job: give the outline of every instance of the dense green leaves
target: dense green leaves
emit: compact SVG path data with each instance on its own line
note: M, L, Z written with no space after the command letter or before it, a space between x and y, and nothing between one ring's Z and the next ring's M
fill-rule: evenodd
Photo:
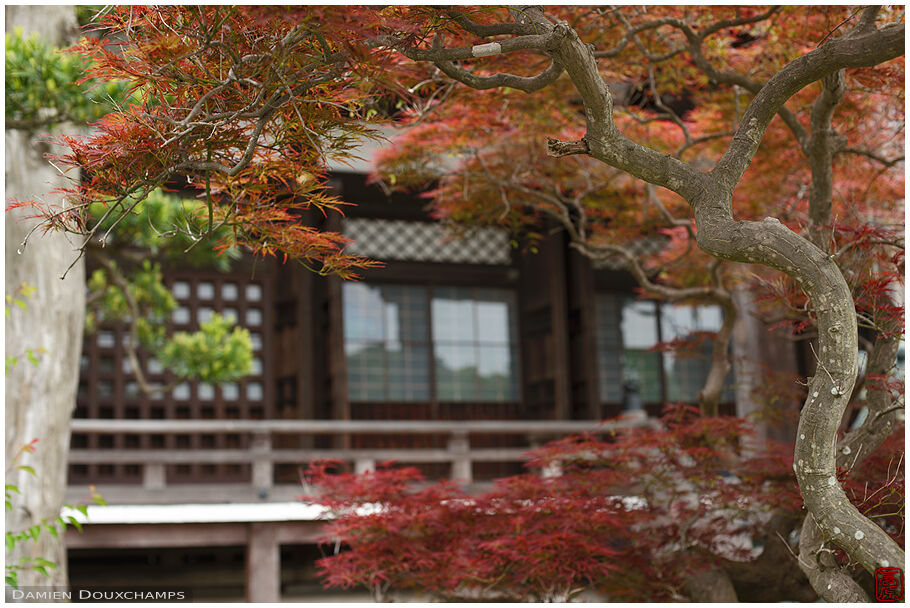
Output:
M59 123L68 121L82 123L94 121L116 108L128 97L128 84L124 81L113 80L103 81L92 79L82 82L87 65L85 59L70 53L62 53L57 49L48 45L35 34L25 38L20 29L6 33L5 64L5 116L8 127L32 129L47 129Z
M243 328L236 327L232 329L233 321L214 312L209 320L200 324L200 330L194 333L178 332L165 344L157 356L163 365L169 368L180 378L191 378L207 381L225 381L237 379L250 373L252 364L252 346L249 331Z
M92 304L86 319L87 329L92 330L101 322L125 322L135 326L137 343L131 347L140 346L155 355L159 362L180 379L195 379L213 382L236 380L251 372L252 362L252 344L247 329L233 327L234 321L214 313L208 321L201 323L198 331L168 334L167 322L177 303L172 294L164 284L159 264L144 260L138 268L126 275L113 260L93 272L88 283Z

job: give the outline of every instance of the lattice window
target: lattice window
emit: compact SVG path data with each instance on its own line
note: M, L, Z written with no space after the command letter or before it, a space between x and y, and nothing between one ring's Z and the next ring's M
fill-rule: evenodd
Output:
M711 367L713 352L713 342L709 339L694 343L692 347L681 353L669 352L663 353L663 364L667 387L667 399L671 402L696 402L698 392L703 388ZM684 306L664 304L661 307L661 324L662 340L668 342L673 340L691 338L694 332L707 332L716 333L721 327L723 321L722 310L716 306ZM732 375L726 379L726 389L722 398L725 401L733 401L734 397L732 386Z
M391 260L498 265L509 265L511 261L511 252L508 234L504 231L493 228L474 229L465 235L456 235L438 223L397 220L346 218L344 222L343 235L354 240L348 249L349 253L382 260Z
M597 334L598 360L601 398L605 403L622 401L624 381L635 380L643 400L647 402L662 402L662 386L660 374L660 353L648 351L659 342L656 302L650 301L640 301L613 294L598 294L596 303L598 328Z
M643 401L651 403L664 402L697 402L697 392L702 389L710 368L713 345L710 338L697 342L695 347L682 352L660 352L651 350L657 343L688 339L694 332L717 332L722 322L722 312L718 306L697 307L665 304L644 300L635 300L625 295L600 293L596 298L598 374L601 402L616 403L623 401L623 382L635 380ZM727 389L722 397L724 401L733 401L732 374L726 381Z
M404 286L372 286L362 283L349 283L344 285L343 297L345 348L347 359L349 396L351 400L382 400L425 401L429 399L429 336L426 287Z
M362 283L346 283L343 288L344 331L348 373L348 393L351 401L428 401L431 397L444 402L472 401L505 402L518 400L517 334L514 295L508 290L496 289L386 285L379 286Z
M241 274L227 275L211 272L175 272L167 274L166 281L178 302L170 322L172 331L194 331L215 312L231 317L250 331L253 350L253 373L236 382L224 383L220 386L196 381L182 382L167 393L148 396L140 391L124 348L128 338L127 327L116 324L105 324L96 333L85 336L76 414L80 418L170 419L259 419L271 417L273 408L267 396L271 330L265 320L271 302L263 282ZM203 437L196 435L166 436L114 436L108 440L96 435L73 436L74 444L85 448L142 449L226 449L230 439L223 435ZM248 477L248 470L231 465L168 467L168 478L172 481L193 481L201 479L220 481L240 481ZM138 470L118 464L106 469L90 465L72 467L71 476L72 482L140 481ZM165 386L172 379L152 354L140 350L138 358L148 382Z
M517 337L514 295L507 290L451 287L434 289L432 304L433 336L437 394L440 401L510 401L518 399Z

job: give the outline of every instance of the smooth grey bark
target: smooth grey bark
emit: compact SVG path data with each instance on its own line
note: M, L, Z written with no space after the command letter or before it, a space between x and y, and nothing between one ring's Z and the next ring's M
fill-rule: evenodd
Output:
M833 541L870 572L881 566L904 566L904 552L883 530L866 518L850 503L836 479L836 434L857 375L857 320L851 293L834 259L808 240L794 233L772 216L761 221L738 221L733 217L732 193L750 164L773 117L783 110L783 104L800 90L843 69L873 66L904 54L904 24L875 27L876 9L864 11L858 26L848 34L833 39L787 64L758 90L746 110L727 150L712 171L704 173L681 161L624 138L613 121L613 98L599 71L593 47L584 43L568 24L551 20L540 7L528 6L514 11L524 47L544 38L537 50L544 51L565 71L582 98L586 123L585 137L577 142L548 141L550 155L586 154L652 184L662 186L682 196L693 207L699 248L721 259L767 266L792 276L808 297L818 319L818 371L808 382L808 396L800 418L794 457L794 468L805 505L825 537ZM478 86L475 76L461 67L446 74L471 86ZM444 61L475 56L473 46L439 56ZM433 60L438 47L418 53L411 49L404 50L405 55L419 60Z
M77 254L74 245L61 233L35 234L20 255L17 251L24 237L38 220L26 218L28 210L6 212L5 222L6 252L6 293L14 292L24 281L37 288L36 295L26 300L26 311L14 306L6 323L6 356L20 356L28 349L44 348L47 352L41 355L37 366L22 360L6 375L6 465L22 446L37 437L37 452L23 456L19 463L33 467L37 475L15 470L7 473L6 483L18 485L21 494L13 495L13 509L6 513L6 531L19 531L47 519L52 521L60 512L64 498L70 435L69 424L75 404L84 319L85 267L80 261L61 281L61 276ZM23 131L6 129L6 198L11 199L61 202L51 191L69 184L43 157L51 147L33 134ZM74 8L63 6L6 6L6 31L22 26L25 34L36 31L50 44L63 45L72 40L76 25ZM66 552L63 540L44 531L37 542L25 541L6 554L7 564L17 562L23 557L42 557L58 565L48 578L33 570L19 573L19 585L62 588L67 584Z
M847 571L838 565L832 550L825 547L826 540L816 524L812 515L808 514L804 520L800 535L799 564L814 590L826 601L841 602L870 602L869 596Z
M833 244L828 227L832 221L834 173L833 159L846 145L846 139L835 132L832 121L836 107L846 92L845 70L838 70L822 78L822 90L812 106L810 117L811 133L803 137L803 150L809 161L812 177L809 199L809 216L808 237L823 253L832 254ZM869 601L867 594L856 582L849 571L836 563L824 535L810 513L805 519L801 530L799 564L815 591L826 601ZM839 468L851 469L875 450L894 429L893 423L897 408L892 407L892 394L881 386L880 390L872 390L869 402L869 413L861 427L838 442L836 461ZM901 329L896 319L887 321L881 326L869 359L866 374L888 376L893 370ZM877 9L871 6L864 11L863 21L873 24ZM854 385L848 401L856 394Z

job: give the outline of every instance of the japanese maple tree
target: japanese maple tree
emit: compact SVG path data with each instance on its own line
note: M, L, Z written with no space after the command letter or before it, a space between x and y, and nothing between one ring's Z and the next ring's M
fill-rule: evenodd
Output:
M887 292L902 273L902 248L894 218L902 206L903 13L889 8L792 8L664 7L658 8L424 7L165 7L117 8L100 25L119 42L89 37L75 49L94 59L93 75L129 81L142 101L102 120L88 138L64 138L72 151L59 160L86 172L88 178L69 190L71 207L48 211L46 226L79 231L94 239L105 220L111 231L155 189L175 179L189 180L204 196L208 221L189 232L193 239L227 227L225 246L242 243L257 252L292 257L320 271L346 275L367 262L344 254L345 239L301 223L298 211L339 207L323 190L327 158L350 155L358 137L370 136L369 121L385 117L415 122L399 149L383 161L385 174L410 185L438 179L436 214L455 221L502 223L532 236L544 216L559 222L578 249L593 257L622 256L645 289L663 298L729 301L730 288L756 274L769 300L802 312L780 318L814 334L817 368L807 382L794 453L796 479L808 513L803 527L800 563L818 593L828 600L865 597L853 574L839 564L814 566L831 543L869 572L882 565L904 566L903 549L850 502L839 481L843 466L854 469L892 434L903 411L891 378L902 325L902 309ZM868 354L864 422L841 438L841 426L858 374L858 321L867 326ZM630 252L632 242L661 228L671 241L661 260L641 261ZM709 406L728 365L720 334L714 370L701 399ZM101 223L87 224L83 209L102 202L108 210ZM399 99L419 110L411 118L396 112ZM608 572L585 572L588 582Z
M806 11L803 30L783 21L761 33L776 45L718 44L716 34L764 22L779 12L748 9L719 21L709 8L672 9L664 16L654 11L590 10L551 16L536 8L525 7L506 13L449 11L448 16L474 38L435 38L431 46L402 48L412 60L431 61L448 76L477 90L505 86L530 92L566 84L582 105L585 123L583 137L571 134L581 126L550 119L559 136L548 140L548 153L557 157L581 155L679 195L693 212L695 239L702 251L721 259L764 266L787 274L806 296L805 308L812 311L817 343L817 369L811 379L797 434L794 467L809 514L802 532L806 540L817 523L825 540L836 543L870 572L881 565L903 564L903 551L845 499L836 476L837 433L857 375L857 310L837 258L857 247L832 244L835 158L848 153L863 156L858 165L892 167L901 150L888 140L902 132L901 89L892 76L902 71L902 62L885 63L903 54L901 15L874 7L858 11ZM508 188L553 209L580 248L597 248L598 240L583 233L589 208L583 198L602 189L568 183L558 177L522 168L517 180L509 171L521 151L509 149L510 138L500 138L500 172L482 157L488 140L482 134L465 145L475 173L481 172L489 188L480 196L509 208ZM610 71L619 65L646 72L632 82L646 82L653 104L682 135L668 138L666 125L650 135L622 122L608 81L630 77ZM846 171L843 183L851 218L874 225L882 216L868 210L900 211L901 178L871 182L860 169ZM900 333L887 318L899 318L882 287L900 273L902 247L896 238L876 239L891 259L875 290L884 318L873 326L877 350L889 352L876 362L891 371ZM881 391L868 405L873 414L857 431L872 450L893 430L900 410L891 391ZM715 121L688 124L662 100L660 72L665 78L682 81L670 92L705 96L698 110L714 114ZM835 568L816 568L803 566L822 597L859 597L862 593ZM846 98L847 69L879 66L877 95ZM765 173L758 152L767 133L770 143L768 162L808 165L809 181L798 169ZM843 126L834 127L835 108L843 101L874 110L850 115ZM691 145L707 142L718 149L689 162L678 157ZM489 130L489 138L515 101L505 94ZM732 134L712 133L703 128L731 115ZM636 47L640 61L597 61L618 57L627 45ZM883 143L860 136L852 148L846 134L870 133L876 129L887 138ZM734 103L717 103L709 95L725 84ZM782 133L788 136L792 153L783 156L775 145ZM805 236L799 234L800 211L808 216ZM774 205L788 196L796 202L782 211ZM808 182L808 193L800 195L791 185ZM806 87L821 80L822 90L816 96ZM462 142L467 125L460 125L453 137ZM777 115L783 124L776 135L770 124ZM807 556L822 548L804 541ZM459 198L453 187L442 207ZM585 167L575 173L576 179L591 178ZM468 192L468 185L457 176L452 181ZM865 89L870 81L868 74L857 79ZM494 57L476 67L474 59ZM742 101L737 87L749 94ZM489 195L499 189L499 200Z

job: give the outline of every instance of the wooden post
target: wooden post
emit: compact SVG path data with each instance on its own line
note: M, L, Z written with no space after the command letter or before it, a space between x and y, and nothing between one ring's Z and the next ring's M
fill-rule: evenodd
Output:
M280 550L277 537L277 526L271 523L258 522L249 524L246 557L246 569L245 596L247 602L279 602L281 577Z
M165 488L166 484L166 474L165 465L161 463L145 463L143 467L143 488L156 490Z
M466 431L454 431L448 442L448 451L453 454L452 465L451 478L457 480L468 482L472 482L472 465L470 457L470 448L468 436Z
M553 375L554 403L554 416L558 421L571 419L570 355L569 346L568 313L565 254L568 249L566 232L561 231L547 238L544 249L548 268L551 311L551 341L550 363Z
M359 474L375 470L376 460L367 458L363 458L361 459L356 459L354 463L354 473Z
M272 465L269 455L271 451L271 436L269 431L253 433L251 451L253 459L252 468L252 481L254 488L260 491L266 491L270 490L273 484Z

